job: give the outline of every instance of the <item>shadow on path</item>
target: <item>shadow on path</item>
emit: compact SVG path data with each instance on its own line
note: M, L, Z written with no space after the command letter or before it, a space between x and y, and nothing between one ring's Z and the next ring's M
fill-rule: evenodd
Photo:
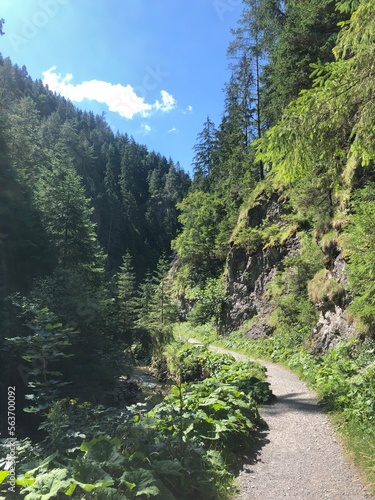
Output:
M262 449L271 442L268 438L269 430L264 428L256 430L252 433L253 445L248 449L247 453L242 456L239 461L236 468L236 475L237 477L240 471L247 473L252 473L252 470L247 467L254 465L261 460Z
M290 393L283 395L279 395L273 403L266 405L262 407L267 413L272 414L281 414L289 412L302 412L314 414L320 413L324 413L322 409L316 401L310 398L306 397L306 393Z

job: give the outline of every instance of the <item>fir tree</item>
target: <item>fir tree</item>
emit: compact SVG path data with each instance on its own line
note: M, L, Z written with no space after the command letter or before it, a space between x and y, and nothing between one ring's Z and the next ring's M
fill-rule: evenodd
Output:
M216 129L214 124L210 119L208 115L203 127L203 130L197 135L197 142L194 147L195 155L193 161L193 168L194 172L193 187L200 190L207 191L209 187L210 177L213 170L214 157L214 153L216 145Z
M134 330L138 316L139 301L137 296L136 281L134 270L131 262L132 260L130 254L128 253L123 256L123 263L117 275L117 299L120 318L121 330L124 335L129 335Z
M40 211L43 224L55 251L60 266L65 269L78 268L93 274L102 272L104 261L103 253L96 239L95 226L91 220L93 209L85 195L81 180L75 171L68 157L62 156L53 160L52 170L45 168L39 177L36 199L37 205Z

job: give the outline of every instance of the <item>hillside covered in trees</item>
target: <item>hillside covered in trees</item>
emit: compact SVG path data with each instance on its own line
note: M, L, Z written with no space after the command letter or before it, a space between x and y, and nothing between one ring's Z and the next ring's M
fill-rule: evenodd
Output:
M124 368L120 349L132 346L134 329L138 329L143 349L151 351L150 332L137 321L153 307L155 312L159 306L153 305L155 287L167 272L171 241L175 238L179 227L176 204L187 194L191 180L178 164L139 144L126 135L114 134L103 117L81 111L64 98L52 93L38 81L32 81L25 67L19 68L8 59L0 58L1 97L0 234L0 290L1 372L2 390L19 382L24 394L33 370L41 368L37 361L47 348L50 362L56 361L59 371L65 382L73 379L72 394L100 394L106 384L111 385ZM32 345L32 332L43 334L45 345ZM12 343L6 343L5 338L18 338ZM136 291L142 282L143 290L138 296ZM20 407L25 405L20 391Z
M30 412L19 419L20 459L24 465L18 485L31 500L48 484L51 499L88 492L86 498L229 498L235 443L262 423L256 404L272 400L260 366L237 365L179 345L172 336L194 336L289 365L316 389L326 410L334 413L350 444L375 485L374 281L375 263L375 116L374 91L375 3L367 0L243 0L243 11L227 53L231 76L225 87L222 120L217 126L208 116L196 140L193 181L175 162L147 149L127 136L113 133L104 118L78 110L70 102L54 94L6 58L0 60L0 190L0 290L1 392L17 385L18 408ZM113 391L120 376L129 375L138 360L151 364L160 379L175 381L171 394L152 411L113 401ZM220 384L231 386L224 396Z

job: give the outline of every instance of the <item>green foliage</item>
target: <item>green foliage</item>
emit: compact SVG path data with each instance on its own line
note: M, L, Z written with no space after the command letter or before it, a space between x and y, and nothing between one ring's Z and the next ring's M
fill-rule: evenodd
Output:
M285 266L284 270L278 272L273 280L269 285L266 292L266 296L269 301L272 308L272 313L268 319L269 325L274 328L275 334L281 333L283 337L286 332L290 331L292 344L298 339L305 340L307 331L312 328L317 318L317 312L308 299L307 290L308 284L316 272L322 265L323 255L319 247L313 240L310 234L306 233L299 233L299 237L301 245L300 250L289 256L284 262Z
M275 5L280 2L272 2L262 1L261 4L269 4L273 6L261 11L260 21L265 30L266 38L265 43L268 54L268 60L263 72L264 78L264 89L262 93L262 107L270 125L277 123L281 113L290 102L298 97L299 93L311 87L311 64L319 60L325 63L333 60L332 50L336 41L339 30L338 24L342 19L346 18L335 9L336 2L331 0L302 0L298 2L285 2L282 15Z
M177 341L187 342L190 337L192 337L199 340L206 345L214 344L217 339L218 335L216 330L212 324L197 325L193 327L190 323L186 322L181 322L175 324L173 329L174 337Z
M24 380L28 387L32 389L33 393L25 396L32 403L31 407L25 408L26 412L45 413L50 404L59 397L62 388L70 382L63 381L63 373L56 369L53 365L61 366L62 361L73 356L71 352L72 340L76 332L71 328L64 328L61 323L56 323L56 318L46 309L38 310L34 305L24 301L20 304L23 316L31 316L28 326L34 334L28 336L7 338L7 341L21 352L23 360L29 363L30 368L24 368L22 374Z
M214 164L214 153L216 145L216 131L214 123L213 123L208 116L206 121L204 124L202 132L199 133L197 137L197 143L194 147L195 154L193 162L194 166L194 170L193 189L197 189L204 192L208 190L210 181L210 176L212 172Z
M342 343L336 348L324 355L323 359L318 361L318 370L316 371L315 382L316 387L324 405L331 411L341 411L347 418L366 421L373 420L375 413L374 397L375 392L374 375L374 365L373 360L361 367L357 356L355 344L351 341L346 343ZM368 351L373 352L373 345L372 345Z
M216 450L218 446L225 452L235 452L244 442L244 437L249 438L249 432L257 425L262 423L254 398L229 383L222 385L214 379L205 379L202 383L181 387L181 393L179 388L174 389L161 406L156 406L150 415L158 420L156 427L163 434L180 436L184 445L185 442L203 444Z
M149 354L153 354L158 357L167 343L171 341L172 337L172 324L177 320L177 307L174 299L172 293L171 279L169 274L170 264L167 257L163 256L159 259L157 267L152 276L149 276L140 287L140 306L137 324L140 329L144 329L149 333L150 345L148 346Z
M375 320L375 293L374 286L375 264L375 242L373 229L375 221L375 185L369 184L364 188L356 192L353 202L354 208L354 213L351 217L351 221L347 229L347 237L345 240L345 247L348 254L349 263L348 267L349 287L354 297L353 303L349 308L372 333L374 332Z
M257 363L246 361L235 361L232 355L212 352L203 345L183 345L180 347L176 344L171 344L166 351L166 356L167 364L170 375L180 383L201 381L207 379L212 379L212 382L225 385L230 384L254 398L257 403L264 403L271 401L271 394L269 388L269 384L265 382L266 369Z
M305 289L308 282L317 272L322 267L323 261L323 254L321 250L314 240L311 234L306 232L300 232L298 235L300 240L301 248L299 252L289 257L286 263L287 263L286 277L288 290L297 292Z
M193 191L177 206L181 212L179 220L183 227L183 231L172 244L173 249L177 251L181 259L193 263L199 263L200 261L214 258L215 241L217 236L217 225L220 221L223 208L222 202L211 194L199 191Z
M208 278L203 289L198 291L193 297L196 302L193 309L188 315L188 319L193 325L204 324L211 321L216 328L218 332L221 331L223 315L223 311L228 299L226 291L224 289L224 284L222 278L215 279L213 278Z
M166 357L169 373L175 378L181 382L192 382L200 381L206 378L214 375L214 366L217 369L225 365L234 363L234 358L228 355L226 356L210 352L205 346L182 345L180 348L178 344L173 343L169 345L166 351Z
M244 227L239 225L236 229L236 231L232 238L234 244L245 249L250 253L255 253L258 249L282 245L297 231L298 225L294 223L291 224L287 221L276 224L271 224L267 221L264 221L259 227Z
M60 264L64 269L78 267L99 273L105 261L95 235L95 228L91 220L92 210L85 195L81 181L68 159L63 157L58 159L52 169L44 169L40 176L36 196L43 223L54 247Z
M363 2L353 14L349 23L344 25L339 35L335 50L336 61L326 64L316 64L314 74L315 78L313 88L302 93L299 98L289 105L278 124L268 131L264 140L260 145L258 157L266 163L272 163L280 181L292 182L299 178L306 178L312 171L319 180L319 189L327 194L337 189L340 184L340 176L347 162L354 157L363 165L369 165L374 157L371 125L374 111L369 90L372 77L372 63L374 55L369 41L374 35L374 7L372 2Z
M339 0L341 1L337 2L336 7L340 12L351 13L355 11L360 5L362 0Z
M123 263L117 276L117 299L120 318L121 329L123 334L130 334L135 327L138 314L139 302L137 295L135 274L131 262L131 258L130 254L126 254L123 258Z
M199 500L228 498L231 487L231 472L234 465L234 454L240 449L245 451L252 442L250 432L263 422L258 413L256 401L267 401L271 394L264 380L264 372L259 365L252 363L236 362L229 356L211 353L206 349L186 346L179 353L181 364L189 357L203 360L215 378L207 378L199 384L186 384L175 386L168 397L146 415L143 404L121 410L103 408L71 400L64 400L54 403L43 428L48 434L47 440L35 449L26 443L27 455L19 465L21 475L17 477L17 484L25 498L57 498L64 494L77 499L87 495L92 499L117 498L134 499L140 497L174 500L187 500L194 498ZM56 445L54 453L46 457L46 450Z

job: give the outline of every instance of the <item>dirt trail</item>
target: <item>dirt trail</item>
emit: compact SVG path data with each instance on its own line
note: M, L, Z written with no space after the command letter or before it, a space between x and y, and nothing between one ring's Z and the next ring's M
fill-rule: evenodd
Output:
M238 479L240 493L235 500L248 500L252 499L273 500L284 498L303 500L318 500L322 499L337 500L359 500L375 498L360 477L356 469L348 459L328 419L319 406L315 394L307 389L304 383L290 371L274 363L259 361L266 366L272 391L278 397L275 404L261 407L261 413L270 429L260 434L260 444L254 462L244 464ZM237 359L251 359L243 355L212 346L213 351L230 353Z

